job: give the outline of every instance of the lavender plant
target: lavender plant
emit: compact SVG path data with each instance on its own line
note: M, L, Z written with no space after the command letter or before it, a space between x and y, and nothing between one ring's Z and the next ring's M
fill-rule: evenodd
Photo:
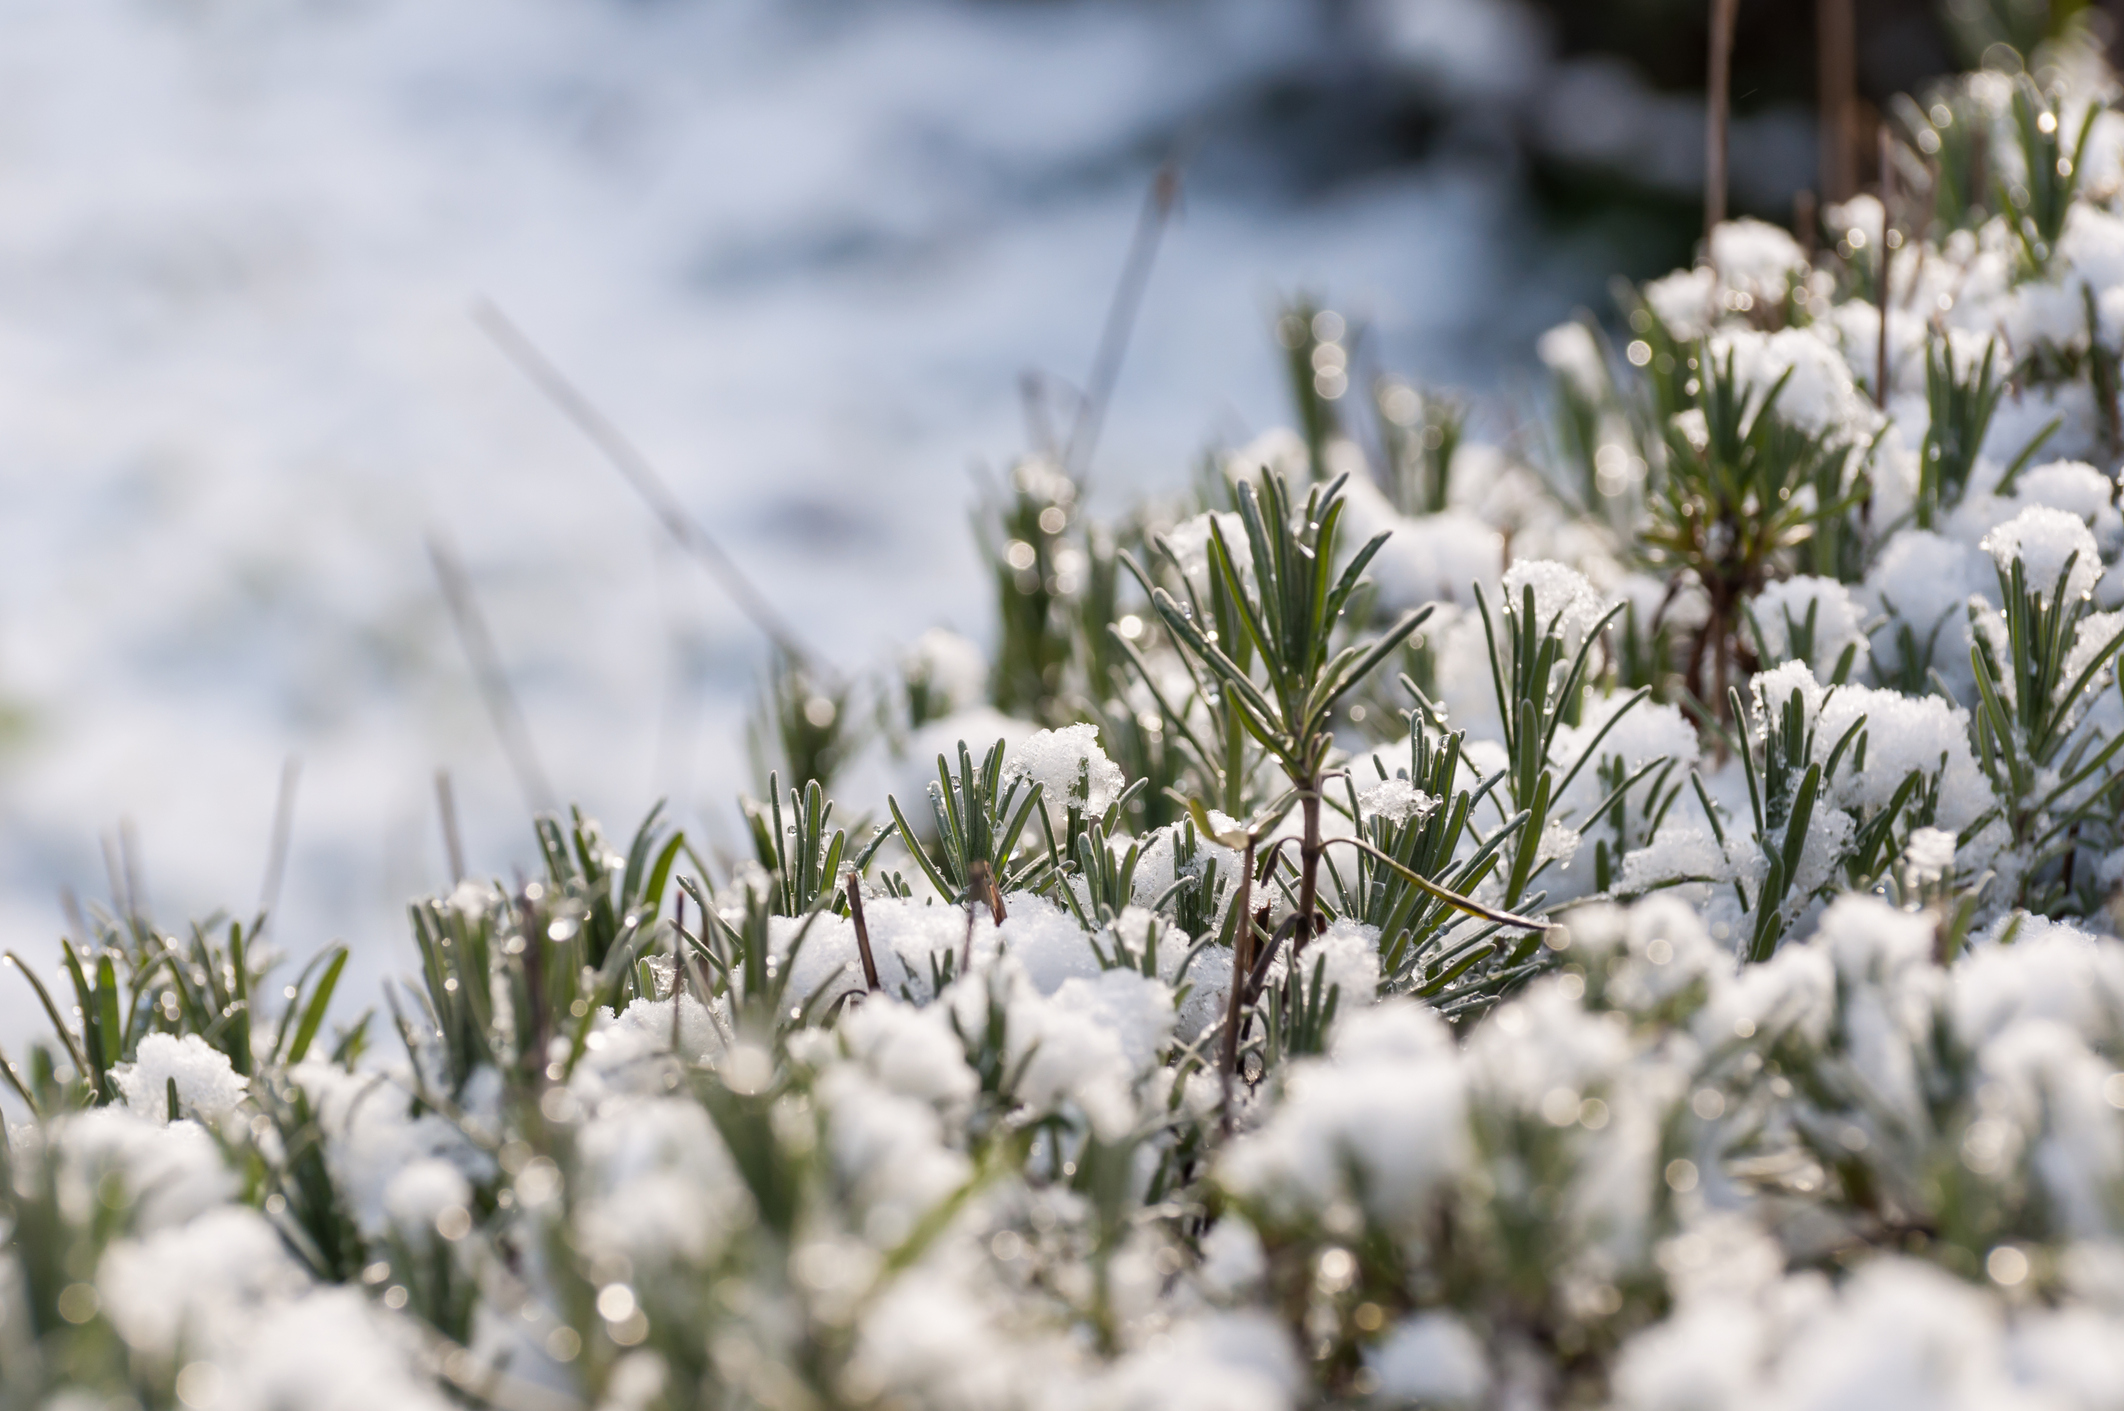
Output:
M1608 344L1574 321L1543 352L1581 398L1545 465L1480 442L1481 414L1382 379L1372 446L1350 415L1352 323L1310 303L1276 325L1299 428L1207 457L1187 496L1098 521L1078 479L1035 456L983 513L997 626L992 650L935 629L874 680L774 662L766 800L741 804L750 857L704 857L654 811L622 849L580 814L535 820L536 880L467 878L410 908L417 975L386 993L397 1045L329 1026L348 952L329 947L285 984L262 922L166 931L126 901L79 923L51 966L12 954L52 1032L1 1064L12 1104L0 1154L0 1406L663 1408L1463 1407L2106 1406L2123 1322L2112 1275L2124 1231L2123 692L2124 535L2112 418L2124 279L2124 129L2092 52L2067 46L1969 77L1899 112L1937 184L1887 216L1869 196L1826 209L1818 246L1753 220L1715 226L1700 264L1629 292Z

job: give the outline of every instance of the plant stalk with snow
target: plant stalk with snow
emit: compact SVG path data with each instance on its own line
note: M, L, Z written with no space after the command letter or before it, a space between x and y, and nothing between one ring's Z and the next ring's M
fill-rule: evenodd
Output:
M1839 518L1857 497L1840 486L1850 449L1789 423L1778 415L1778 403L1792 376L1789 370L1761 394L1736 374L1734 349L1720 356L1707 345L1694 351L1689 362L1702 384L1691 383L1701 421L1684 425L1686 414L1669 422L1666 433L1666 475L1654 496L1642 541L1653 562L1673 572L1689 574L1705 595L1708 612L1690 645L1683 677L1696 700L1722 708L1745 649L1738 636L1745 604L1778 572L1781 562L1813 535L1820 520Z
M2018 866L2017 904L2048 910L2068 903L2091 882L2078 858L2083 850L2101 851L2117 832L2119 788L2112 763L2124 749L2124 731L2090 719L2090 707L2115 675L2113 662L2124 641L2124 622L2094 610L2089 594L2099 564L2092 538L2076 518L2038 509L2024 512L1985 541L1996 557L2002 612L1972 605L1971 664L1979 695L1974 724L1979 758L2001 802Z
M1211 524L1210 566L1239 609L1236 624L1263 671L1262 684L1164 589L1153 590L1153 604L1177 643L1217 678L1248 730L1281 766L1296 795L1302 821L1294 949L1301 949L1312 931L1321 856L1322 781L1333 745L1331 722L1336 703L1406 640L1429 615L1429 609L1407 612L1378 638L1333 649L1333 636L1366 566L1387 540L1383 534L1368 542L1336 575L1336 539L1343 510L1342 481L1312 487L1301 510L1294 506L1281 476L1269 473L1258 496L1251 483L1241 484L1238 495L1256 585L1244 583L1221 525Z
M1599 741L1651 692L1641 686L1617 705L1568 767L1557 773L1555 755L1560 729L1577 723L1585 707L1592 656L1604 633L1622 611L1620 604L1600 610L1586 581L1557 565L1523 565L1508 574L1500 613L1493 619L1486 594L1477 586L1476 593L1505 750L1504 794L1513 812L1499 831L1512 833L1512 850L1503 881L1503 904L1517 908L1549 860L1542 855L1559 799L1585 767L1596 760ZM1544 568L1556 570L1550 601L1544 602L1535 580ZM1615 800L1609 799L1588 816L1598 819Z
M1004 917L1003 894L1029 882L1050 862L1048 856L1032 854L1014 863L1028 823L1042 808L1044 786L1018 775L1005 776L1003 743L997 741L977 768L964 741L958 745L959 767L955 775L941 754L937 759L937 781L928 788L936 841L934 856L902 812L897 800L888 796L888 806L901 839L938 894L960 906L977 899L990 908L999 923Z
M846 838L844 830L834 829L829 839L826 830L833 808L816 779L805 782L801 795L793 788L788 796L788 814L786 823L777 776L770 774L767 804L747 800L745 811L758 861L771 877L777 915L798 916L810 912L821 897L837 893Z

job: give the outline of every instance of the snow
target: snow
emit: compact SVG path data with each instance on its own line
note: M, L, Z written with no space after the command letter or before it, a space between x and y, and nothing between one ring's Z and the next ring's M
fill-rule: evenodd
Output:
M1935 827L1921 827L1912 831L1904 852L1904 865L1920 878L1938 880L1952 871L1957 845L1955 834Z
M96 1285L103 1306L124 1339L166 1367L181 1350L191 1356L218 1354L242 1345L261 1314L271 1305L302 1292L310 1283L265 1219L250 1209L225 1205L183 1225L117 1243L105 1253L96 1271Z
M2065 599L2088 597L2102 573L2100 553L2089 527L2075 514L2041 505L2031 505L1986 536L1979 547L1990 554L2003 574L2017 561L2021 564L2028 590L2047 601L2057 594L2062 576Z
M576 1219L585 1246L621 1254L647 1270L675 1261L703 1265L754 1217L750 1199L723 1142L700 1104L666 1096L608 1104L582 1129L578 1139L583 1183Z
M1271 983L1278 982L1294 963L1309 988L1317 972L1323 995L1339 991L1338 1016L1356 1011L1375 997L1380 982L1379 929L1340 917L1295 955L1281 954L1270 968Z
M1619 693L1588 700L1580 725L1559 725L1550 758L1562 771L1571 768L1592 748L1596 764L1619 760L1627 774L1668 759L1674 762L1677 777L1697 764L1701 755L1695 728L1675 705L1640 700L1633 704L1629 694ZM1590 809L1605 798L1608 788L1590 767L1582 770L1562 799L1567 806L1581 810Z
M125 1109L105 1108L63 1118L47 1126L40 1160L57 1163L55 1186L60 1208L70 1219L85 1220L96 1203L110 1198L102 1183L115 1180L118 1196L130 1206L134 1230L149 1234L184 1224L216 1208L233 1195L237 1185L212 1137L196 1122L182 1121L165 1126L149 1122Z
M1971 749L1968 711L1936 696L1910 697L1891 690L1848 685L1831 691L1815 713L1815 757L1826 765L1829 752L1852 725L1864 719L1865 756L1862 768L1850 749L1830 783L1830 796L1839 806L1871 812L1887 805L1905 778L1913 772L1939 787L1937 826L1959 833L1996 805L1995 796Z
M1609 376L1604 357L1592 333L1584 324L1575 321L1558 325L1542 335L1535 348L1539 360L1581 397L1597 404L1610 394Z
M1058 838L1066 833L1067 809L1078 808L1087 818L1098 819L1115 800L1126 783L1122 770L1108 759L1098 740L1098 726L1079 723L1056 730L1041 730L1011 749L1005 758L1005 779L1022 779L1042 787L1045 806Z
M1205 877L1213 864L1219 890L1214 914L1220 924L1234 896L1241 861L1239 852L1196 834L1192 862L1179 861L1183 825L1167 825L1138 840L1141 846L1132 888L1137 906L1152 906L1183 875ZM1240 827L1237 821L1212 811L1209 815L1213 827L1229 832Z
M1210 592L1210 576L1212 571L1211 546L1213 537L1221 537L1243 579L1250 581L1252 570L1251 548L1242 516L1235 511L1207 512L1184 519L1167 530L1163 537L1183 573L1199 595Z
M1504 568L1504 541L1499 529L1479 515L1457 508L1412 517L1397 513L1381 491L1363 479L1353 479L1346 492L1342 539L1346 552L1354 553L1381 533L1390 536L1366 569L1385 607L1399 611L1433 603L1472 605L1472 584L1494 585ZM1226 540L1246 563L1243 534L1235 538L1233 526L1225 526ZM1456 459L1455 483L1476 478L1460 474Z
M1009 1006L1010 1060L1021 1067L1017 1095L1038 1110L1068 1101L1084 1111L1102 1140L1118 1140L1136 1119L1133 1086L1153 1064L1172 1031L1174 1020L1172 993L1162 982L1125 969L1066 980L1048 997L1026 986L1014 989Z
M322 1292L282 1306L258 1324L247 1357L226 1371L221 1405L240 1411L268 1411L296 1404L321 1411L442 1411L453 1403L414 1367L409 1329L394 1325L357 1291L343 1288Z
M1283 1098L1268 1123L1229 1146L1219 1162L1219 1181L1250 1207L1277 1213L1324 1207L1339 1199L1358 1203L1393 1228L1412 1230L1421 1220L1438 1188L1456 1175L1472 1153L1464 1123L1463 1081L1449 1053L1429 1039L1438 1022L1405 1002L1384 1005L1348 1027L1340 1048L1328 1059L1304 1060L1292 1066Z
M213 1125L231 1113L243 1099L248 1080L237 1074L226 1055L211 1047L196 1033L178 1037L157 1032L141 1039L134 1062L114 1066L112 1077L130 1110L167 1122L177 1115L197 1117ZM180 1112L174 1115L167 1110L169 1085L174 1080Z
M1585 575L1565 564L1544 560L1521 560L1511 565L1503 574L1502 591L1505 602L1516 612L1524 609L1526 591L1532 590L1536 631L1541 634L1559 628L1566 652L1575 650L1609 607Z
M1367 1361L1377 1378L1379 1395L1443 1407L1480 1405L1492 1381L1483 1348L1461 1320L1449 1312L1427 1312L1402 1320L1387 1334L1381 1344L1369 1353Z
M2121 520L2114 502L2117 489L2116 478L2085 462L2065 460L2031 466L2022 472L2013 486L2015 499L2023 504L2047 506L2072 513L2095 528L2105 547L2114 553Z
M1708 332L1718 290L1718 276L1710 267L1701 266L1676 272L1648 282L1641 291L1650 309L1673 336L1680 340L1693 340Z
M1711 940L1694 909L1670 897L1657 897L1627 908L1596 904L1568 912L1569 955L1588 975L1588 990L1599 1002L1631 1013L1652 1013L1677 1000L1701 991L1709 994L1722 989L1733 968L1731 954Z
M1265 1252L1258 1232L1243 1216L1233 1215L1217 1222L1202 1242L1202 1262L1197 1274L1206 1292L1215 1298L1230 1299L1243 1297L1258 1285L1266 1271Z
M1012 956L1033 988L1043 995L1052 995L1072 979L1089 979L1100 974L1100 966L1085 932L1070 911L1045 898L1021 894L1012 897L1012 911L999 934L1001 946Z
M838 1066L823 1073L816 1091L826 1114L827 1148L856 1217L868 1223L881 1245L895 1243L891 1232L911 1232L920 1220L967 1181L972 1169L965 1155L943 1146L943 1126L935 1109L918 1099L897 1095L853 1066Z
M1833 580L1802 575L1769 584L1751 605L1753 619L1760 634L1765 665L1774 665L1793 655L1796 636L1805 630L1811 614L1813 621L1812 653L1806 659L1826 685L1848 645L1855 650L1848 680L1863 680L1871 652L1865 632L1866 614L1848 587Z
M1907 627L1920 653L1931 642L1931 661L1951 682L1968 679L1969 630L1964 610L1971 595L1996 596L1998 583L1991 564L1977 548L1928 531L1904 530L1891 537L1865 579L1865 593L1888 619L1874 634L1871 656L1880 670L1895 670L1904 663L1898 628Z
M929 995L932 958L945 954L956 955L964 948L968 929L966 913L960 908L929 904L919 900L877 896L864 899L866 926L885 992L896 995L907 986L926 999ZM852 923L833 924L835 918L821 917L818 925L824 925L817 963L831 969L857 959ZM980 917L974 927L976 945L994 949L993 921ZM1014 908L1013 923L1021 922L1022 904ZM854 984L861 977L844 978L844 984ZM807 938L806 952L818 942ZM842 952L828 955L829 946ZM1051 908L1043 899L1038 905Z
M1122 1362L1093 1390L1094 1404L1126 1411L1276 1411L1289 1406L1300 1383L1297 1358L1284 1331L1267 1318L1252 1312L1191 1319L1158 1344Z
M1438 806L1438 800L1415 787L1404 775L1385 780L1361 792L1357 797L1362 816L1368 819L1377 818L1397 826L1422 819Z
M395 1177L410 1164L432 1156L450 1162L470 1180L490 1179L495 1165L460 1126L435 1111L413 1116L404 1072L354 1074L314 1058L291 1070L290 1078L306 1091L324 1134L326 1162L351 1208L349 1212L365 1232L380 1236L391 1224L385 1197ZM479 1093L467 1093L461 1105L476 1114L483 1105Z
M835 1030L849 1057L862 1063L890 1091L930 1103L944 1113L957 1113L969 1106L978 1090L979 1080L967 1066L960 1041L940 1021L940 1010L916 1008L880 995L855 1008Z
M1883 1411L2023 1405L2006 1380L2001 1360L2002 1326L1997 1306L1979 1292L1941 1272L1907 1261L1885 1260L1861 1271L1837 1300L1800 1324L1792 1344L1770 1373L1771 1384L1794 1404L1805 1405L1859 1397Z
M466 1211L471 1203L471 1187L460 1170L450 1163L432 1157L411 1162L392 1177L384 1190L383 1203L395 1232L402 1238L417 1245L433 1238L444 1216L451 1211Z
M1687 824L1667 823L1657 830L1646 845L1625 853L1618 889L1622 895L1634 895L1677 882L1721 879L1728 871L1726 856L1714 837L1703 829Z
M1799 244L1787 229L1747 218L1722 222L1711 231L1708 244L1709 263L1729 287L1748 291L1756 297L1774 304L1784 300L1793 282L1793 276L1807 264Z
M1783 377L1785 382L1774 406L1777 417L1811 433L1853 439L1870 432L1879 420L1869 401L1856 385L1842 356L1809 329L1785 329L1766 334L1743 330L1720 333L1710 341L1709 356L1721 368L1731 358L1734 375L1748 395L1761 401Z
M973 708L983 701L987 684L988 664L984 651L970 639L948 629L932 627L918 636L903 658L902 673L911 681L919 680L928 688L940 713L949 715Z

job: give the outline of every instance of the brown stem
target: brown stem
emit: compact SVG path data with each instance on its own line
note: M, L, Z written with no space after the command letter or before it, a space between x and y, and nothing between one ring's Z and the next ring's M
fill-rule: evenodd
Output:
M1177 155L1167 160L1156 173L1115 292L1083 399L1062 455L1062 469L1073 477L1080 477L1088 466L1114 391L1129 338L1141 306L1160 240L1177 209L1180 197L1180 167Z
M1324 850L1321 834L1321 810L1320 781L1316 770L1314 776L1306 781L1299 797L1303 829L1300 851L1300 884L1296 912L1298 923L1294 931L1293 956L1298 953L1312 934L1312 921L1315 912L1319 866Z
M1731 636L1725 615L1721 612L1715 616L1718 634L1715 644L1715 655L1714 660L1716 676L1717 709L1721 711L1727 708L1732 650Z
M857 946L867 986L872 993L882 989L868 934L860 887L860 879L856 871L851 870L848 876L846 888Z
M1703 678L1703 664L1705 651L1715 627L1714 621L1708 620L1693 636L1684 674L1689 691L1700 701L1708 701ZM1716 716L1722 708L1719 702L1709 701L1713 712Z
M1686 675L1689 688L1715 719L1727 720L1728 703L1726 687L1730 679L1734 625L1738 615L1735 606L1741 595L1739 587L1720 576L1699 576L1708 602L1707 618L1692 642Z
M674 1005L674 1015L678 1010L678 1001L682 992L685 976L686 944L688 934L684 924L686 912L686 894L682 889L676 899L674 915L674 932L672 952L673 971L670 997ZM701 997L703 1004L707 1002L708 996L704 993Z
M685 932L684 928L685 894L682 889L676 903L672 947L672 971L669 996L671 1007L671 1024L669 1038L669 1051L675 1058L681 1054L683 1006L681 1001L685 977Z
M1731 61L1739 0L1712 0L1707 101L1708 110L1705 197L1705 237L1726 218L1727 198L1728 134L1730 115Z
M1832 203L1847 201L1858 189L1853 157L1857 111L1854 0L1817 0L1817 88L1819 140L1819 183L1825 200Z
M1253 929L1251 907L1256 840L1250 831L1245 841L1239 889L1233 903L1237 918L1233 944L1233 958L1227 1013L1219 1060L1223 1102L1221 1119L1223 1132L1228 1135L1231 1129L1240 1024L1248 978L1251 974Z
M1877 349L1876 406L1884 409L1888 391L1889 357L1889 325L1891 294L1892 227L1890 205L1893 194L1893 170L1891 158L1891 138L1884 123L1879 136L1879 199L1882 209L1878 301L1880 321Z
M972 961L977 912L976 907L989 898L989 870L986 861L976 859L968 868L968 884L965 897L966 919L966 932L960 968L961 974L970 973Z

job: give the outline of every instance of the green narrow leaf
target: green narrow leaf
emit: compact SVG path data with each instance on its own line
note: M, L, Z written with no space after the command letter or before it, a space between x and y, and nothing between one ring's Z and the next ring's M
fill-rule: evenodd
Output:
M894 797L888 794L887 804L896 826L907 847L908 851L941 897L949 901L955 897L955 888L942 875L926 854L926 850L915 841L916 835L906 822Z
M663 897L677 859L685 843L683 832L678 832L667 842L654 863L640 898L652 916L661 911Z
M297 1027L285 1060L290 1065L300 1063L304 1058L322 1023L334 992L348 959L349 951L345 946L339 946L303 1010L301 1021Z
M102 1099L108 1102L112 1096L108 1080L108 1070L112 1060L106 1053L100 1031L100 1011L71 942L62 937L62 958L75 991L82 1022L81 1045L87 1061L81 1075L93 1085Z
M98 1026L108 1063L114 1064L123 1060L123 1025L120 1017L118 987L114 962L108 950L98 958L96 969L96 986Z

